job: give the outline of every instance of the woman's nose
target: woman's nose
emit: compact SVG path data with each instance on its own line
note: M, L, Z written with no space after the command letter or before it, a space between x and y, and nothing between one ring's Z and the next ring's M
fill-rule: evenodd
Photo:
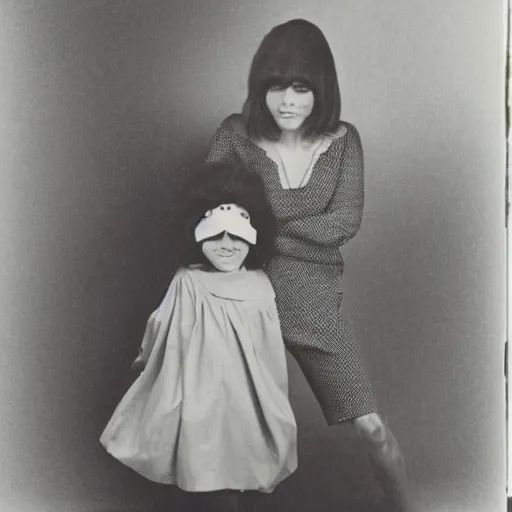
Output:
M287 105L291 105L295 103L295 94L296 94L293 88L293 87L290 86L283 91L282 102L283 104Z

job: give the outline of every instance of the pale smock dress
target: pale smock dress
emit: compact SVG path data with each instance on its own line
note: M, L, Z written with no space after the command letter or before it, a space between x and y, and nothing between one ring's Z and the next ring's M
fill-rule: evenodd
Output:
M175 485L186 491L211 491L223 489L271 491L297 468L296 423L289 401L285 351L272 287L264 272L241 269L234 273L211 272L199 267L178 270L161 304L149 319L141 348L141 356L147 363L143 371L121 400L100 439L107 451L121 462L152 481Z

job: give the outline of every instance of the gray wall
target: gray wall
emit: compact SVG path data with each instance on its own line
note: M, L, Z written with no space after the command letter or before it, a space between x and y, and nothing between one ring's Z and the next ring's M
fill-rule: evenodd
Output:
M426 510L493 511L503 506L504 472L502 344L504 340L504 69L504 4L495 0L411 0L321 0L202 1L2 0L0 4L0 166L1 172L0 201L2 333L0 419L0 505L9 512L127 509L146 502L155 489L105 455L96 439L128 383L127 368L138 347L145 321L166 286L171 249L165 241L170 180L184 160L199 158L220 119L241 107L250 60L263 34L274 25L293 17L304 17L320 25L331 44L339 72L344 104L343 117L360 128L366 155L366 214L360 234L346 246L346 306L365 352L382 408L400 441ZM283 509L300 510L379 494L352 435L327 428L296 364L290 360L293 402L300 423L301 469L274 497Z

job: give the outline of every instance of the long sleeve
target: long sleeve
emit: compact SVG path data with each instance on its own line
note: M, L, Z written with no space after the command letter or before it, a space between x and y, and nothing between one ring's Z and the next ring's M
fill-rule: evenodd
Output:
M232 128L229 126L230 118L224 120L216 131L210 143L206 159L206 162L213 162L236 161L236 154L232 142L233 135L231 132Z
M355 127L349 125L346 146L339 164L339 178L334 195L326 212L321 214L315 215L286 222L279 226L278 235L284 235L303 239L326 247L338 247L346 242L356 234L361 224L364 200L363 153L359 135Z
M278 234L275 239L275 245L277 253L283 255L314 263L323 264L339 264L341 257L338 246L329 247L323 246L307 240L283 234Z

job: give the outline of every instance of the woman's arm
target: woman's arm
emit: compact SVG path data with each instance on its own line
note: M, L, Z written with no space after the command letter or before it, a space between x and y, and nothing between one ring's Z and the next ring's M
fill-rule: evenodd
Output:
M295 237L283 234L278 234L275 239L275 246L277 253L283 255L319 264L340 264L341 256L338 246L328 247L317 244L308 240Z
M215 162L232 161L236 160L236 154L234 150L232 142L233 136L232 129L230 125L232 115L224 120L216 131L210 143L206 159L206 162Z
M278 234L303 239L326 247L338 247L346 242L356 234L361 224L364 199L363 153L359 135L355 127L350 126L346 135L347 141L342 157L339 163L339 177L335 192L327 211L321 214L285 222L278 227Z

